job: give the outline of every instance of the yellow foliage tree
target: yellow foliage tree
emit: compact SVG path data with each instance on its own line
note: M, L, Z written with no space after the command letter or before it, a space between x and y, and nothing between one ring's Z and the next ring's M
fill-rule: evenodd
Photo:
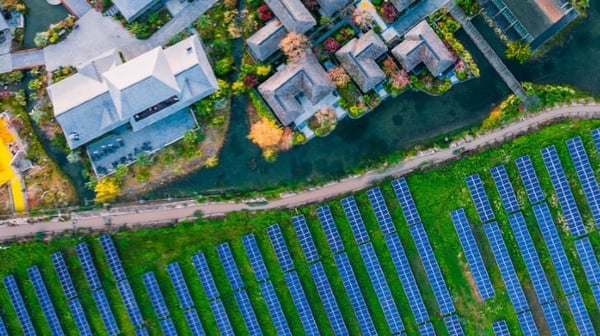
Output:
M96 185L95 190L95 202L99 204L109 202L115 199L119 195L120 189L120 185L115 177L107 177L100 179Z
M14 137L12 133L9 131L7 123L5 119L1 118L0 119L0 140L1 140L6 144L8 144L14 141Z
M248 137L251 141L263 149L270 148L277 146L283 134L283 129L277 125L276 125L274 121L263 118L261 120L253 124L251 127L250 133Z

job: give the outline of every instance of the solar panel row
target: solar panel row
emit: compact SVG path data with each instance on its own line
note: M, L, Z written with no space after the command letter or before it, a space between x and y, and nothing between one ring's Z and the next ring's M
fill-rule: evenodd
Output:
M41 274L38 267L34 265L28 269L28 273L32 283L35 292L43 312L50 327L51 333L56 336L57 335L64 335L64 332L60 323L53 304L51 300Z
M234 296L237 302L241 312L244 321L250 335L262 335L262 332L260 328L254 311L246 291L244 290L239 290L234 293Z
M142 279L150 298L153 307L156 314L159 319L163 319L169 316L170 314L157 280L153 272L148 272L143 275Z
M217 288L213 277L205 257L203 253L198 253L192 257L192 262L200 280L204 290L209 300L217 299L220 295Z
M483 183L479 175L480 174L474 174L467 177L465 181L469 190L477 212L479 216L482 223L484 223L492 220L495 218L490 203L489 199L484 188Z
M333 294L329 281L326 276L324 269L321 262L317 262L308 266L311 274L321 301L325 309L329 321L335 335L344 335L349 333L344 322L336 300Z
M517 315L520 327L522 331L525 336L538 336L539 334L538 330L537 328L531 311L527 310L529 311L522 312Z
M595 129L591 132L597 152L600 153L600 127L599 129Z
M295 270L284 274L284 278L289 289L295 308L298 313L305 332L307 336L312 336L319 335L319 331L310 306L299 278Z
M76 246L76 252L80 261L85 276L89 286L92 291L98 290L102 286L99 278L88 247L86 243L81 243Z
M4 284L9 296L12 305L15 311L23 332L24 336L36 335L29 313L26 308L24 301L15 279L13 275L8 275L3 280Z
M533 167L532 161L529 156L523 156L516 159L515 162L526 191L531 204L535 204L540 202L545 199L545 195L542 189L537 175Z
M4 322L0 316L0 336L9 336Z
M193 307L192 309L185 310L184 315L187 323L192 335L195 336L201 336L205 335L205 333L198 316L196 311Z
M123 268L119 257L111 237L109 234L105 234L100 237L100 241L107 261L112 274L116 282L126 279L126 275Z
M431 322L426 322L426 323L419 325L418 330L420 335L423 336L436 336L435 330Z
M511 336L508 326L505 320L500 320L493 323L492 324L492 328L495 336Z
M59 280L59 282L67 300L77 297L77 293L74 286L70 275L63 257L61 252L57 252L51 255L51 259Z
M342 199L341 203L345 214L347 218L356 243L360 245L371 240L368 234L361 215L355 200L353 196L351 196L346 198Z
M175 326L171 318L166 318L168 319L163 319L159 321L159 324L164 336L177 336L178 334L176 330Z
M593 247L589 238L590 237L584 237L575 241L576 251L583 266L584 272L588 281L591 286L600 284L600 265L598 261Z
M77 328L81 336L91 336L92 332L84 311L82 306L78 298L75 298L68 301L69 309L74 320Z
M567 140L566 142L569 153L575 168L576 173L581 184L582 188L596 225L600 226L600 188L589 160L588 155L584 147L581 137L577 137Z
M313 240L307 224L305 219L303 215L300 215L292 217L292 224L293 226L306 259L308 263L316 262L320 258L316 247Z
M234 258L228 243L223 243L217 246L217 251L219 256L227 278L231 286L234 291L243 288L244 284L240 274Z
M218 328L221 335L227 336L231 336L235 335L230 321L228 316L227 316L225 308L220 298L218 298L210 302L210 307L216 322Z
M143 327L135 330L135 335L138 336L149 336L149 333L146 327Z
M285 273L295 268L294 264L290 254L288 250L282 233L280 228L278 224L273 224L267 228L267 232L276 255L281 269Z
M422 221L418 212L413 198L405 178L400 178L392 181L392 186L402 210L406 221L409 226L414 225Z
M460 321L458 315L455 314L444 317L444 321L446 326L448 330L449 335L454 336L460 336L464 335L464 332L460 323Z
M249 258L250 264L255 275L257 281L261 282L267 280L269 277L268 271L265 264L254 235L251 233L242 237L242 241L246 254Z
M181 308L184 310L186 310L193 307L194 305L190 292L178 262L173 262L167 265L167 271L170 277L172 283Z
M542 305L542 310L551 335L568 335L565 328L562 318L560 315L559 309L556 302L552 301Z
M273 322L278 335L291 335L291 332L281 306L279 299L276 294L275 289L270 281L266 281L259 284L261 293Z
M109 303L103 290L99 289L93 292L92 294L97 307L100 314L108 335L113 336L119 334L119 330Z
M473 278L482 298L485 300L495 296L495 292L484 263L465 213L464 209L460 208L451 212L451 217L460 242L465 254L465 257L470 267Z
M144 322L133 292L131 288L128 280L123 280L117 283L117 288L133 326L137 327L141 326Z
M573 316L580 335L594 335L595 332L588 312L581 295L579 292L567 295L567 300L568 304Z
M504 165L494 166L490 171L502 201L503 206L507 213L511 213L521 210L517 200L515 192L505 168Z
M386 204L380 188L376 187L367 191L367 195L373 209L376 217L379 224L380 229L384 235L387 235L396 232L396 229Z
M335 222L328 205L323 205L317 209L317 215L319 219L325 233L328 244L330 249L334 254L342 252L344 248L341 237L337 228Z

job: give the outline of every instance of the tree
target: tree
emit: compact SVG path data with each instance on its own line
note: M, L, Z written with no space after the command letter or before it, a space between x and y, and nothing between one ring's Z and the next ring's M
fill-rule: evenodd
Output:
M196 144L198 140L197 134L195 130L188 130L184 132L183 139L183 143L187 146L192 146Z
M232 71L233 69L234 60L232 56L227 57L223 58L216 62L215 67L215 72L218 76L222 76L226 75Z
M522 64L529 60L532 56L532 52L531 48L529 44L522 41L516 42L509 42L507 45L506 54L507 58L515 60Z
M121 183L126 176L128 172L128 166L127 166L123 164L120 164L116 167L115 172L115 178L117 179L116 183L117 182Z
M277 146L283 134L283 129L277 125L276 125L274 121L265 118L261 118L261 120L253 124L251 127L250 133L248 137L251 141L263 149L267 148L271 148Z
M310 46L310 42L308 38L304 35L292 31L287 34L285 38L280 42L280 46L282 51L288 59L292 63L301 59L306 55Z
M384 2L381 7L380 12L382 16L386 22L391 23L395 21L399 14L393 4L388 2Z
M303 5L309 10L317 10L320 8L319 3L315 0L302 0Z
M331 80L337 87L342 88L346 87L350 82L351 79L349 75L343 67L339 66L332 69L327 72L328 76Z
M119 195L120 191L120 185L115 177L107 177L99 180L96 185L94 190L95 192L95 203L99 204L109 202L115 199Z
M341 45L339 42L332 37L330 37L326 39L323 44L325 51L329 53L334 53L340 49Z
M258 18L262 21L267 21L273 18L273 14L267 4L261 4L263 5L259 6L257 10L258 14Z
M370 13L364 9L360 8L356 8L352 14L351 19L352 23L359 27L361 30L366 31L372 28L373 26L374 21Z
M256 74L260 77L264 77L270 74L271 70L271 65L257 65L256 70Z

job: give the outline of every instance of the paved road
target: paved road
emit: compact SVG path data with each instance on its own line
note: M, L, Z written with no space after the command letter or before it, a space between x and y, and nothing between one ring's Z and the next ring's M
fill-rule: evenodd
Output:
M435 151L431 154L409 159L381 170L372 171L360 176L355 176L317 188L310 189L300 193L284 196L278 200L272 201L263 206L253 207L243 203L230 202L226 203L204 203L200 204L194 201L177 202L129 207L117 207L110 210L102 210L72 214L73 221L63 222L40 222L33 224L27 224L26 218L19 218L10 221L15 225L0 227L0 240L31 236L37 232L57 232L75 227L82 228L102 229L108 224L115 226L130 225L148 225L192 219L200 212L206 217L222 215L233 211L285 208L292 208L309 203L317 203L334 197L338 195L364 189L385 177L402 175L412 171L426 164L438 163L456 158L452 148ZM515 135L527 132L530 128L549 121L560 118L600 118L600 104L590 104L588 105L575 105L560 107L535 114L502 128L478 137L471 141L460 146L466 150L473 150L489 144L501 143Z

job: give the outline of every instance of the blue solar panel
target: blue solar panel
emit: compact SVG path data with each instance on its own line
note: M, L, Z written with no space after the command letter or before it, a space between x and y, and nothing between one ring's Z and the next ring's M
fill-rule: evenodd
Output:
M230 336L235 335L232 326L221 299L216 299L210 302L210 307L216 322L218 328L221 335Z
M158 318L161 319L168 317L170 313L167 306L160 288L155 276L153 272L148 272L141 277L151 300L152 305Z
M563 246L558 232L554 222L551 216L550 211L546 203L544 202L533 207L534 213L539 227L549 251L551 258L559 278L559 280L565 294L575 293L579 291L579 289Z
M600 153L600 127L599 129L595 129L591 132L594 143L598 153Z
M77 293L74 286L70 275L63 257L61 252L57 252L51 255L51 259L59 280L59 282L67 300L77 297Z
M464 335L464 332L460 323L460 321L458 315L454 314L449 316L444 317L444 321L447 328L450 336L459 336Z
M470 267L472 275L481 296L485 300L495 296L495 292L476 242L475 238L472 232L463 208L460 208L451 212L451 217L458 235L459 239L464 251L466 259Z
M191 308L193 309L189 309L184 312L185 318L192 335L195 336L201 336L205 335L205 333L199 318L195 309Z
M541 149L541 153L552 183L553 187L556 192L561 208L570 231L573 236L579 236L585 234L586 232L581 215L578 209L572 192L557 153L556 148L552 146Z
M542 189L537 175L535 171L531 160L529 156L523 156L516 159L515 162L524 186L531 204L535 204L540 202L545 199L545 195Z
M27 336L32 335L37 335L34 328L28 311L23 300L23 298L13 275L9 275L4 278L4 284L10 298L11 303L15 311L23 331L23 334Z
M415 278L401 242L397 233L395 233L385 237L386 243L398 276L401 282L408 301L409 305L418 324L429 321L429 316Z
M592 289L593 296L599 309L600 309L600 285L595 285L597 286L593 286Z
M239 272L238 268L228 243L223 243L217 246L217 251L224 269L227 277L231 286L234 291L243 288L244 284Z
M427 322L427 323L422 324L418 327L419 333L422 336L436 336L435 330L431 322Z
M254 235L251 233L242 237L243 245L249 260L257 281L261 282L266 280L269 278L269 274Z
M289 289L295 307L298 313L306 335L310 336L319 335L319 331L311 309L300 281L300 280L295 270L284 274L284 278Z
M600 265L597 259L596 260L596 255L590 240L589 237L583 237L583 238L576 240L575 243L576 250L582 264L587 279L590 286L600 284Z
M220 296L207 262L205 257L203 253L198 253L192 257L192 261L195 268L200 279L202 285L207 296L210 301Z
M114 280L118 282L126 278L126 275L122 266L122 264L112 240L111 236L109 234L105 234L100 237L100 241L111 272L113 274Z
M565 328L562 318L560 315L559 309L556 302L550 302L542 305L542 310L551 335L568 335Z
M573 316L580 335L593 335L595 334L593 326L591 320L584 302L580 293L574 293L567 296L567 301Z
M116 323L114 316L107 298L103 290L100 289L93 292L93 297L104 324L107 331L107 334L112 336L119 334L119 329Z
M306 259L308 263L311 263L318 260L320 258L316 247L313 240L307 224L305 219L303 215L300 215L292 217L292 224L297 235L299 240L300 245L304 253Z
M328 319L335 335L345 335L349 333L343 319L337 303L321 262L317 262L309 266L310 271L316 287L317 291L325 309Z
M495 183L497 189L501 198L503 206L507 213L511 213L521 210L517 200L515 192L505 168L504 165L498 165L500 166L493 167L490 171Z
M268 227L267 230L271 243L273 247L279 263L280 267L283 272L287 272L294 269L294 264L288 249L284 238L280 228L278 224L275 224Z
M508 326L505 320L500 320L493 323L492 324L492 328L495 336L511 336Z
M102 286L99 278L88 247L86 243L81 243L76 246L76 252L78 256L83 270L87 281L90 288L93 291L100 288Z
M525 336L535 336L539 335L538 329L537 328L531 311L527 310L529 311L522 312L517 315L520 327L522 331Z
M234 293L234 295L239 307L246 326L250 335L262 335L262 332L260 328L254 311L246 291L245 290L241 290Z
M341 203L344 211L349 222L352 233L353 231L354 238L357 244L361 244L370 241L370 238L368 234L362 218L355 200L353 196L352 196L342 199Z
M177 336L178 334L176 330L175 326L171 318L167 318L159 321L159 324L164 336Z
M93 335L89 324L82 306L78 298L73 299L68 301L68 305L80 335L83 336L89 336Z
M9 336L9 335L4 322L0 316L0 336Z
M393 299L393 295L386 280L378 258L371 242L359 246L359 250L364 264L365 264L367 271L385 317L392 334L396 334L404 330L404 326L402 322L400 314L396 305Z
M386 204L380 188L376 187L367 191L367 195L372 207L379 224L379 226L383 234L386 235L393 233L397 230L396 229Z
M392 181L392 186L396 195L396 197L401 207L406 221L409 226L422 222L417 209L416 205L412 196L408 185L405 178L400 178Z
M521 212L518 212L509 216L509 222L512 228L519 249L524 261L539 301L542 305L546 303L554 301L554 298L548 281L545 274L538 255L529 232L525 221Z
M567 147L581 185L588 204L595 222L600 228L600 189L592 167L580 136L566 141Z
M468 176L465 180L470 191L471 196L478 214L482 223L484 223L494 219L494 214L491 207L490 203L479 174L475 174Z
M279 299L276 294L273 284L269 280L259 284L262 296L267 306L267 308L271 317L278 335L292 335L290 330L281 306Z
M52 302L49 295L38 267L34 265L28 269L28 273L32 283L35 292L43 312L50 327L51 333L54 335L65 335L59 321L56 311Z
M144 322L133 292L131 288L128 280L123 280L117 283L117 288L119 292L133 326L137 327L141 326Z
M331 250L334 254L342 252L344 248L341 237L337 228L335 222L328 205L325 205L317 208L317 214L322 226L325 233L328 244Z
M169 274L177 296L179 301L180 307L185 310L195 306L193 301L187 285L178 262L174 262L167 265L167 270Z
M520 284L512 261L510 258L509 253L497 223L493 222L488 224L484 225L484 229L496 262L498 266L510 299L517 313L529 310L529 306L526 297Z
M362 333L366 335L374 335L377 333L359 286L356 277L346 253L342 253L335 255L335 262L341 277L345 289L347 293L356 316Z
M143 328L137 329L135 331L135 335L138 336L149 336L149 333L146 327L141 327Z
M437 302L443 315L452 314L455 310L453 302L438 264L427 236L427 234L422 224L417 224L410 227L410 233L416 245L418 253L420 257L435 296Z

